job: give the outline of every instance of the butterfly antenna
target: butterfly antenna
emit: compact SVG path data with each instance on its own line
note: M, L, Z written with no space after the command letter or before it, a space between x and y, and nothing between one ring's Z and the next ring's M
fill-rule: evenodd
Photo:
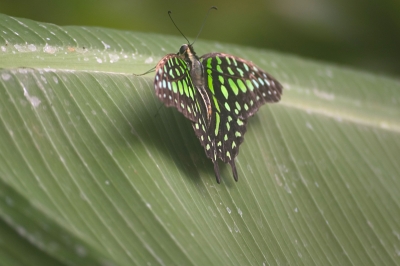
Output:
M200 34L202 31L208 16L211 10L218 10L216 6L211 6L213 7L210 7L204 19L200 29L197 36L196 37L194 41L191 45L193 45L196 41L200 35Z
M172 12L173 11L168 11L168 14L171 20L176 28L186 40L188 44L189 43L190 43L189 41L178 27L172 18L171 14Z

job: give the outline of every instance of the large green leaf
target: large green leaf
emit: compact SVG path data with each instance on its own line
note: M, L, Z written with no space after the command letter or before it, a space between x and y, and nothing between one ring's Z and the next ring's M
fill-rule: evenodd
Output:
M216 184L211 161L207 158L188 121L173 109L164 107L153 95L152 76L136 77L131 73L141 73L153 67L164 54L177 51L183 40L175 37L83 27L63 27L0 15L0 22L0 243L0 258L9 265L31 264L104 265L191 265L282 265L286 264L321 265L387 265L400 264L400 81L274 53L230 45L198 41L195 48L199 54L215 51L227 52L253 61L281 81L285 88L281 103L264 106L249 122L244 144L237 159L239 182L235 184L229 166L221 165L222 185Z

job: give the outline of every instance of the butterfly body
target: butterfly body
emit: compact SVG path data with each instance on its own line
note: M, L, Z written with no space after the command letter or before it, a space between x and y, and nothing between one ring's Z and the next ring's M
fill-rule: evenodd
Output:
M250 62L232 55L221 53L211 53L198 57L190 44L183 44L177 54L169 54L162 58L156 67L155 86L156 96L167 106L173 106L187 118L191 120L194 131L205 150L207 156L212 160L217 181L220 184L220 176L217 158L231 165L232 170L235 181L239 181L234 159L237 155L245 133L247 120L252 115L266 102L279 102L282 91L282 85L268 74Z

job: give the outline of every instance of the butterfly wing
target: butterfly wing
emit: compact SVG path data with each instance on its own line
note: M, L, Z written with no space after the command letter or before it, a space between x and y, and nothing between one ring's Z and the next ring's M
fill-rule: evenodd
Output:
M259 108L264 104L270 102L278 102L281 96L283 87L279 82L270 75L259 68L252 63L243 59L228 54L220 53L210 53L200 57L205 73L205 80L212 105L213 112L212 121L208 130L214 140L215 147L217 155L222 161L231 165L234 177L236 181L238 179L234 160L238 153L240 144L243 142L246 128L247 119L256 113Z
M232 55L221 53L210 53L200 57L205 69L207 78L206 82L209 88L216 88L214 94L223 106L229 105L228 109L241 118L245 119L253 115L263 104L268 103L277 102L280 100L283 88L281 84L269 74L258 67L251 62Z
M156 67L156 73L154 83L156 95L166 106L173 106L187 118L192 121L198 121L199 113L199 106L196 102L196 91L191 80L188 68L185 61L175 54L168 54L160 60Z

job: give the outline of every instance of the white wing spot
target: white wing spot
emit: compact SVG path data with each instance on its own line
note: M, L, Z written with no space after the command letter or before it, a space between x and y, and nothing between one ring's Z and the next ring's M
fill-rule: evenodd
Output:
M258 82L254 79L252 79L252 81L255 87L258 88L259 88L259 86Z

